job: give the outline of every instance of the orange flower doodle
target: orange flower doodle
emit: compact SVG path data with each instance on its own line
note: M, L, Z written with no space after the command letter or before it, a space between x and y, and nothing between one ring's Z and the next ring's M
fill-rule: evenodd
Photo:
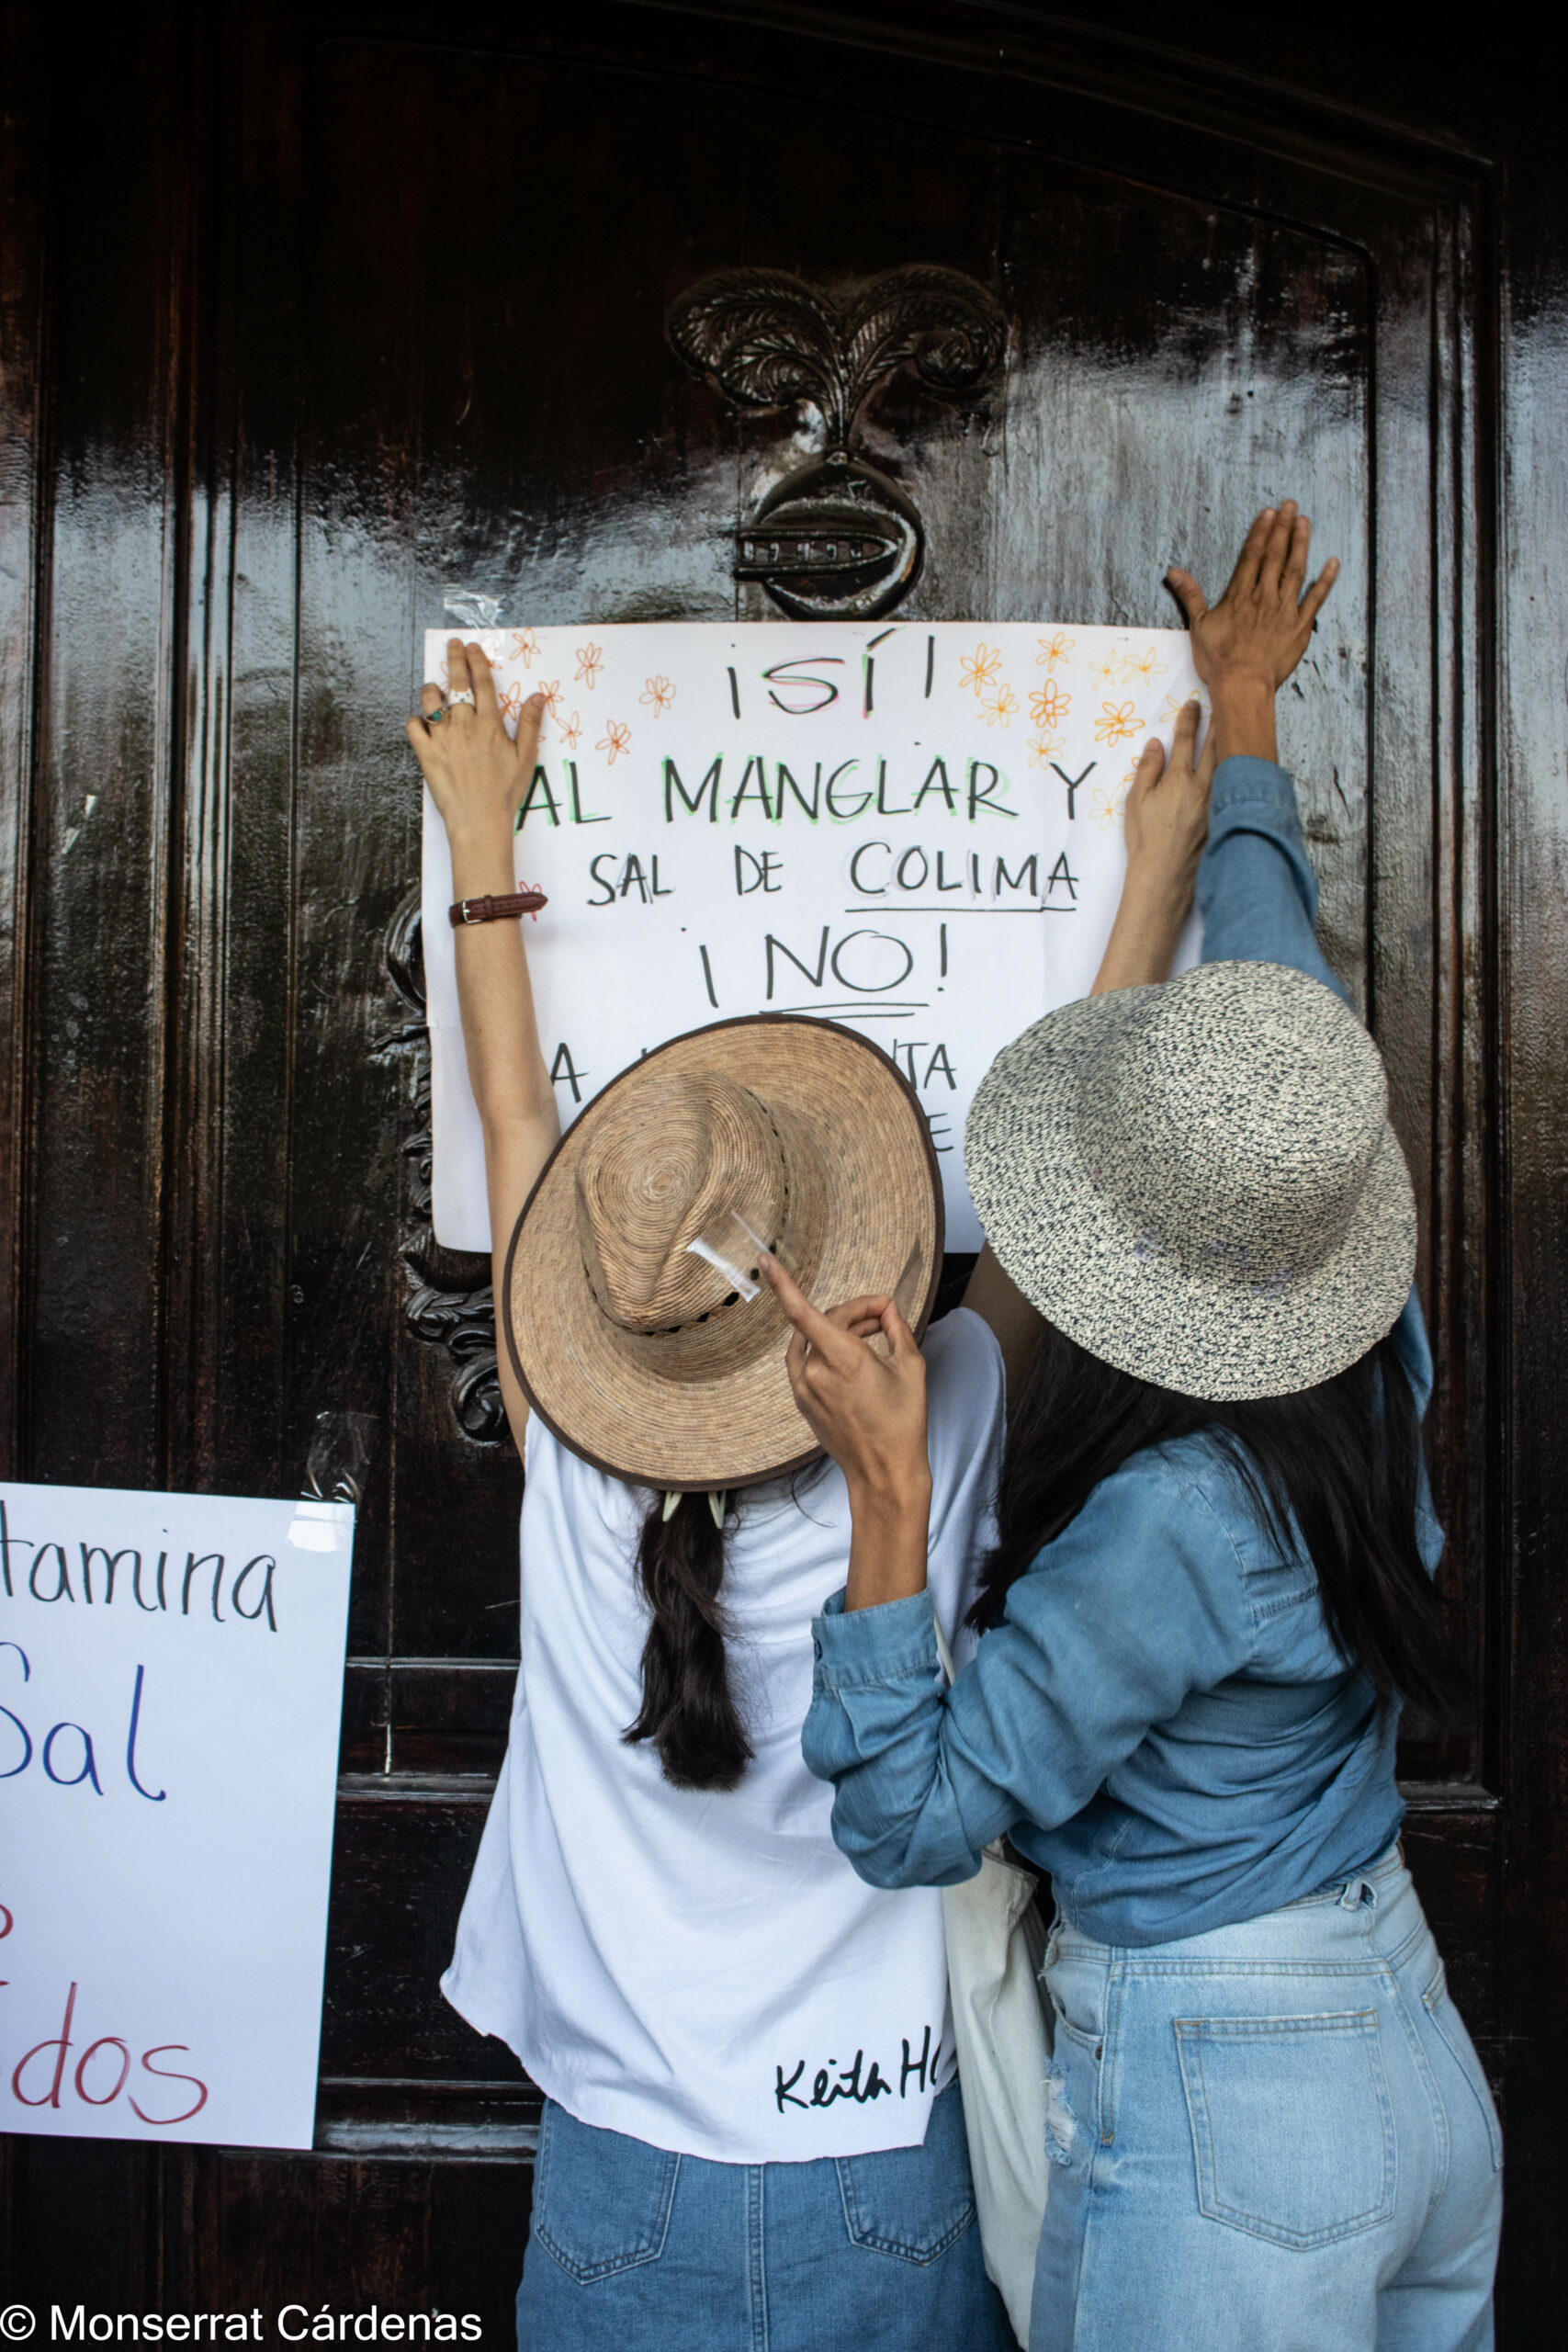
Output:
M594 748L605 752L607 764L613 764L617 756L629 751L630 734L629 727L619 722L606 721L606 734Z
M1010 728L1011 718L1019 707L1017 696L1010 686L1002 683L990 700L981 700L980 716L988 727Z
M498 659L507 662L520 661L525 669L531 667L532 661L540 650L536 635L532 628L511 631L511 644Z
M525 892L540 888L539 884L525 881L519 878L517 887L520 893ZM527 918L536 923L538 917L538 909L527 910Z
M1043 729L1058 727L1064 722L1070 707L1071 696L1064 693L1054 679L1039 689L1030 693L1030 707L1033 722Z
M1108 688L1120 677L1122 657L1121 649L1114 649L1099 662L1089 665L1088 675L1103 688Z
M1094 791L1092 810L1100 831L1104 831L1113 824L1123 824L1127 784L1124 778L1122 783L1115 787L1097 786Z
M591 643L576 650L577 669L575 674L577 681L584 684L591 691L594 687L599 671L603 666L603 650L598 645Z
M672 683L663 675L649 677L646 682L646 689L639 698L641 703L651 706L656 718L671 707L675 697L676 690Z
M516 680L498 692L498 702L500 712L503 718L518 719L526 695L526 689L523 681Z
M1138 722L1132 701L1115 705L1108 700L1101 705L1102 715L1095 723L1095 741L1109 745L1129 740L1138 732Z
M978 697L993 683L1000 670L1002 656L999 650L989 648L982 642L978 645L973 657L960 657L961 688L973 690Z
M1063 747L1065 739L1060 735L1047 734L1031 741L1029 748L1030 764L1035 766L1048 766Z
M1067 662L1077 642L1061 631L1057 631L1050 638L1037 640L1039 648L1036 657L1037 665L1053 669L1060 663Z
M1122 680L1127 684L1139 679L1145 684L1150 684L1156 676L1167 675L1168 665L1158 659L1157 649L1150 645L1140 654L1129 653L1124 656L1122 664Z
M580 739L581 728L581 715L574 711L566 718L558 718L557 724L560 741L567 749L575 749Z

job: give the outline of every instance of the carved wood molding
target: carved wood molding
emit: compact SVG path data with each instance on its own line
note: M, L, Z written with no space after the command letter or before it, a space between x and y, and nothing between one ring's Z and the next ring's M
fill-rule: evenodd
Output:
M906 594L919 574L925 542L920 516L904 490L852 452L859 414L874 389L907 367L928 390L950 400L976 388L996 370L1005 349L1008 322L993 295L975 278L945 266L915 264L880 275L841 300L794 275L764 269L735 269L708 276L678 300L667 322L671 346L691 370L714 381L738 406L763 409L809 402L822 417L823 455L774 486L736 536L735 577L760 581L774 603L795 618L862 618L889 610Z
M430 1055L423 956L420 889L416 888L403 899L388 930L385 963L394 989L412 1016L401 1027L377 1042L379 1057L412 1057L416 1129L401 1148L411 1166L412 1228L400 1251L405 1277L405 1320L421 1341L445 1349L453 1367L450 1400L462 1433L479 1444L501 1444L507 1431L499 1382L492 1290L485 1260L446 1250L434 1236L431 1208L432 1141Z

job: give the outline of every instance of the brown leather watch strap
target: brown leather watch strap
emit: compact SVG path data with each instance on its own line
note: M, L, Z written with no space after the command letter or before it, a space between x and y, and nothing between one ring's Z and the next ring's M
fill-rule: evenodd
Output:
M449 919L453 928L516 917L541 910L548 903L546 895L537 889L525 889L513 895L470 898L454 903L449 909Z

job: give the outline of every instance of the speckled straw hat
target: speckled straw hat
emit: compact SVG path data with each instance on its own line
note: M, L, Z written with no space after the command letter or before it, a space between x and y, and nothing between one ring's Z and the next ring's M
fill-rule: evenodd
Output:
M1201 965L1162 986L1118 991L1068 1004L1034 1024L998 1056L975 1096L967 1125L966 1171L986 1238L1013 1282L1044 1315L1096 1356L1136 1376L1198 1398L1237 1399L1298 1392L1343 1371L1393 1328L1413 1281L1416 1229L1412 1182L1387 1115L1384 1068L1373 1042L1342 1001L1323 984L1290 968L1250 961Z
M715 1024L659 1047L609 1083L562 1137L525 1206L506 1257L502 1317L511 1360L532 1407L572 1451L617 1476L666 1490L744 1487L811 1462L818 1452L794 1401L784 1365L789 1328L769 1288L749 1303L688 1244L728 1209L767 1239L807 1293L825 1306L874 1292L893 1293L918 1336L924 1329L940 1274L944 1232L940 1182L926 1121L911 1089L882 1049L833 1023L768 1015Z

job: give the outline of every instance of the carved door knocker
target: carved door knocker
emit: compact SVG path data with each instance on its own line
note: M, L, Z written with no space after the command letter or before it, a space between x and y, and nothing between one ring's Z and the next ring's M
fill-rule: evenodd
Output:
M776 484L736 534L734 577L760 581L773 602L794 618L868 618L889 610L909 591L919 571L925 539L919 512L904 490L851 449L859 413L873 389L897 368L909 365L925 386L949 398L972 389L996 370L1006 343L1006 319L989 290L962 272L936 266L910 266L882 275L842 301L785 272L743 269L710 275L677 301L667 329L675 352L694 372L709 377L739 405L765 409L807 400L824 421L825 452Z

